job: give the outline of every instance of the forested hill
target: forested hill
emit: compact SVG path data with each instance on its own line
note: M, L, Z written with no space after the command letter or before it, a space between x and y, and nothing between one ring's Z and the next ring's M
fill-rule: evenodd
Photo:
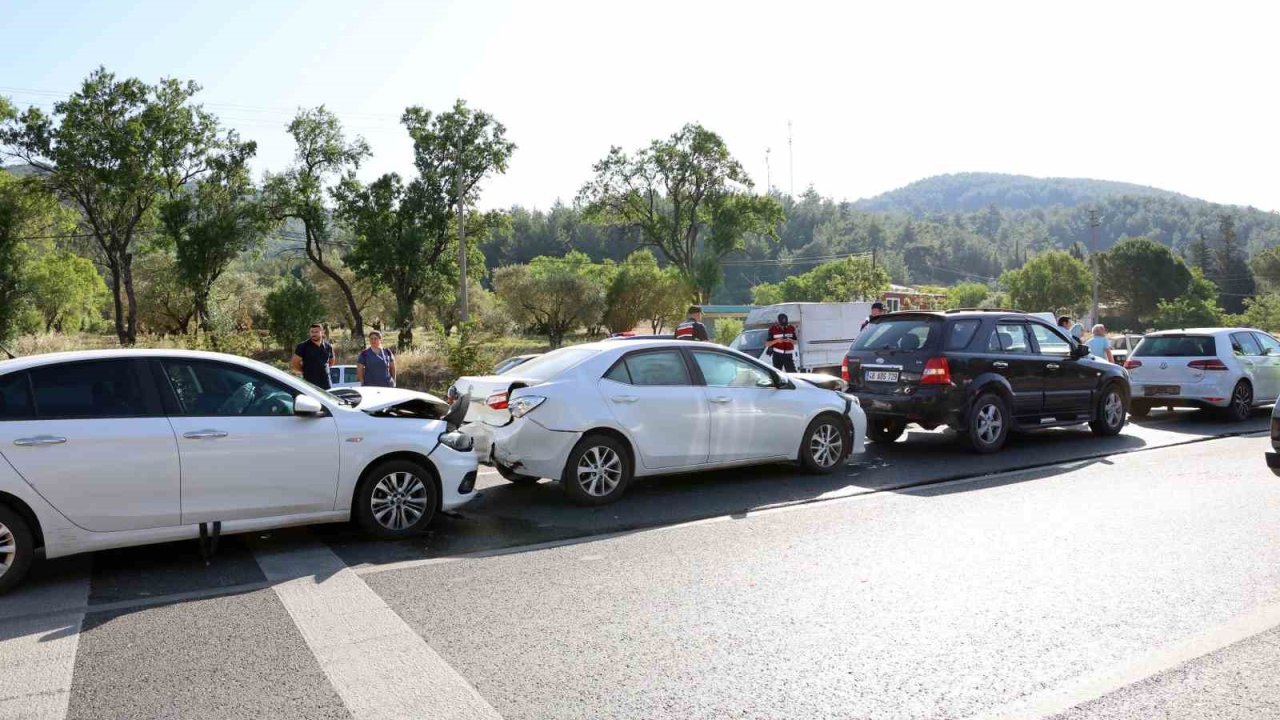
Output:
M972 212L994 205L998 208L1014 210L1059 206L1070 207L1120 196L1154 197L1191 200L1192 198L1168 191L1123 182L1070 178L1041 178L1019 175L974 172L939 175L919 180L901 188L853 203L856 209L875 212L907 212L918 216L931 213Z

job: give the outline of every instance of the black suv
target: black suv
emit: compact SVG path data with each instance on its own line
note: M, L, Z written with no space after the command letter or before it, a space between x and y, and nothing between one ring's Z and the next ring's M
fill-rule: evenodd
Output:
M1117 435L1125 423L1130 395L1128 376L1124 368L1089 356L1089 350L1052 325L1026 313L1003 310L956 310L944 312L898 312L874 318L847 352L843 372L851 394L858 396L868 420L868 438L880 442L893 442L911 422L928 429L944 425L955 428L979 453L999 451L1011 430L1088 423L1096 435Z

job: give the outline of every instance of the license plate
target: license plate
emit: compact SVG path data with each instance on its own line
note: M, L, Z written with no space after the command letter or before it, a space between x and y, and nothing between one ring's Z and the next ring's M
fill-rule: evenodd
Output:
M867 382L877 382L896 383L899 379L899 371L879 370L866 370L864 377Z
M1148 385L1144 387L1144 395L1149 397L1160 395L1176 395L1180 393L1180 386L1174 385Z

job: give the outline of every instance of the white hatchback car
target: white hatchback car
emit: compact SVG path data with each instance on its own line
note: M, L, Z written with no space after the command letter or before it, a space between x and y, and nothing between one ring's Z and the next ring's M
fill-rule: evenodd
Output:
M1127 357L1124 364L1130 375L1132 392L1130 413L1138 418L1147 415L1154 406L1224 408L1231 419L1241 421L1248 419L1254 406L1274 404L1280 392L1280 341L1262 331L1246 328L1209 328L1203 329L1168 330L1147 334Z
M834 473L852 453L862 453L867 421L855 397L780 374L747 355L714 344L669 340L588 343L551 352L499 376L459 378L454 392L471 394L473 399L463 431L476 435L478 451L512 482L535 482L542 477L558 479L571 499L583 505L599 505L619 499L634 477L797 460L811 472Z
M39 355L0 362L0 592L16 584L38 552L49 558L102 549L194 538L208 529L236 533L292 525L354 520L375 537L402 538L423 529L438 510L456 508L474 497L477 463L471 439L453 429L466 409L460 404L451 415L448 406L426 394L387 388L341 390L347 398L329 394L267 365L236 356L184 351L120 350Z

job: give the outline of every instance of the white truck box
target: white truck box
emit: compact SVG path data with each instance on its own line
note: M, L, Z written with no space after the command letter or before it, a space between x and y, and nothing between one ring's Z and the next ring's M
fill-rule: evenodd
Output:
M845 354L858 335L861 325L870 316L871 302L846 302L842 303L783 303L755 308L747 315L743 333L730 345L736 349L760 357L764 351L765 334L780 313L786 313L791 324L795 326L798 337L796 368L802 372L825 372L838 374ZM761 358L766 362L771 362L767 354Z

